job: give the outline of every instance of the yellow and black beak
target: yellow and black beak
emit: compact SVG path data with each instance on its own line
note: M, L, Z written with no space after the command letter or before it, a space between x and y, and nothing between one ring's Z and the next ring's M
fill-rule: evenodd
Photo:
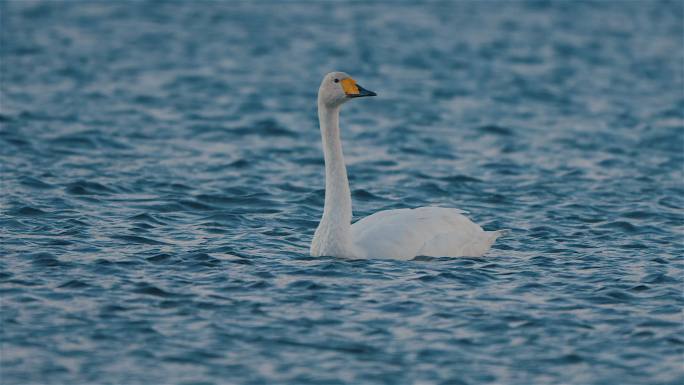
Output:
M374 96L378 95L375 92L367 90L362 87L356 83L354 79L350 78L346 78L341 81L342 86L345 93L347 97L352 98L370 96Z

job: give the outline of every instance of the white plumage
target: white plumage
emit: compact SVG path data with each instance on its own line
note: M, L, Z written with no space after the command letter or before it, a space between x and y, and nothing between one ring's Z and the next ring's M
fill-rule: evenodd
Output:
M371 215L360 220L351 226L352 240L357 251L363 253L363 258L380 258L409 259L419 256L429 256L433 257L448 256L480 256L487 252L500 233L498 231L490 232L485 231L479 226L463 215L463 211L452 208L430 207L421 207L414 209L403 209L382 211Z
M339 133L339 112L341 105L351 98L376 95L359 86L346 73L334 72L325 76L319 89L318 100L318 109L326 169L326 186L324 212L311 245L311 256L332 256L352 258L412 259L417 256L483 256L500 235L501 231L486 231L463 215L464 211L453 208L427 207L381 211L351 224L352 211L351 197Z

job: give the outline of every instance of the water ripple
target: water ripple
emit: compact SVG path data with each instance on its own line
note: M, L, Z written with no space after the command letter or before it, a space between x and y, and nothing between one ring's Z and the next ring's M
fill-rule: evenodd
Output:
M562 3L541 1L501 3L457 2L342 4L163 3L13 2L2 3L3 88L0 121L3 201L0 268L2 384L124 383L129 384L502 384L678 384L684 382L682 322L684 176L681 5L679 1ZM346 70L380 97L348 103L340 119L356 219L382 209L429 205L460 207L487 229L510 229L485 258L417 258L412 261L354 260L309 257L308 248L324 202L323 162L314 100L321 75L333 69Z

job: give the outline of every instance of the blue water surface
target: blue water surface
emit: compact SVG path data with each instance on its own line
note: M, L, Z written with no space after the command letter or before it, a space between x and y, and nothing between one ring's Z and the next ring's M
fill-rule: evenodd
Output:
M684 274L684 29L682 1L520 2L166 2L4 1L0 7L1 53L0 145L2 181L1 326L0 383L13 384L675 384L684 384L683 278ZM307 251L324 203L324 171L315 103L319 79L332 69L346 71L380 96L347 103L340 118L356 219L382 209L436 205L462 208L487 229L512 229L484 258L421 258L411 261L310 258Z

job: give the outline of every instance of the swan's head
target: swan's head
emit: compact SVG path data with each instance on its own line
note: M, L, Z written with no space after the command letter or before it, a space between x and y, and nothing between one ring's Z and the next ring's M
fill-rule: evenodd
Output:
M376 96L376 93L365 89L359 85L347 74L343 72L331 72L325 76L319 88L318 97L319 103L322 103L328 107L337 107L349 100L353 98L369 96Z

